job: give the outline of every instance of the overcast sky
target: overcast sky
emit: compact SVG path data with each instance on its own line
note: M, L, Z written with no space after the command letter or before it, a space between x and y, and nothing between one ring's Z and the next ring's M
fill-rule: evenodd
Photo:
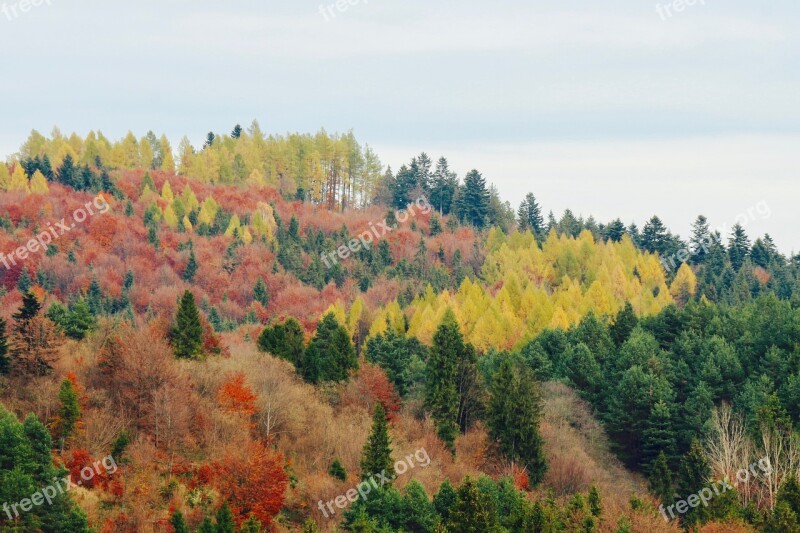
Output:
M342 12L328 0L251 1L159 0L115 1L47 0L23 13L19 0L0 0L0 53L4 74L0 89L0 154L13 154L33 128L48 134L55 124L66 133L98 129L117 139L131 129L139 137L151 129L177 141L186 133L198 145L207 131L227 132L238 122L248 125L255 117L268 132L353 131L395 168L423 149L433 158L445 154L460 173L477 167L514 206L527 191L535 192L544 208L559 213L566 209L604 221L616 217L641 224L655 213L683 237L697 214L704 213L722 230L747 217L750 238L769 231L783 252L800 251L800 44L800 4L795 0L699 0L679 12L666 1L632 0L491 1L352 0Z

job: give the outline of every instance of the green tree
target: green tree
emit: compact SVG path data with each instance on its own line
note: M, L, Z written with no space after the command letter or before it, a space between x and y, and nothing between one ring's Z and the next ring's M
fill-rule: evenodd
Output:
M244 522L239 530L239 533L262 533L263 527L261 523L255 516L252 515Z
M457 491L457 498L447 524L447 530L462 533L485 533L495 531L498 525L496 513L490 498L479 490L475 481L467 477Z
M203 335L203 331L198 308L195 303L194 295L187 289L181 298L176 316L174 325L171 332L171 338L174 352L177 358L194 358L202 355Z
M682 499L686 499L689 495L699 493L707 484L711 475L711 470L705 458L701 444L694 439L689 450L681 460L676 478L676 486L678 494ZM681 518L687 524L694 524L703 520L707 512L705 507L701 506L690 510Z
M300 371L303 361L303 356L305 349L305 337L303 329L300 323L296 319L289 317L284 324L278 324L272 327L266 327L262 332L258 340L258 348L262 351L284 359L294 364Z
M188 527L181 512L176 510L172 515L170 522L174 533L189 533Z
M543 440L539 432L539 425L542 414L542 403L541 394L532 372L527 367L516 365L507 357L501 363L492 383L490 400L487 416L490 437L497 443L500 451L507 459L519 462L526 467L530 483L535 486L542 481L547 468Z
M638 319L630 302L626 302L625 306L617 314L613 322L609 328L609 332L614 342L617 346L621 346L628 339L638 323Z
M674 500L674 490L672 486L672 474L665 453L661 451L650 469L650 474L648 484L648 489L653 496L657 498L666 506L672 504Z
M254 288L254 300L260 303L263 307L268 307L269 301L269 294L265 283L263 277L259 277L259 278Z
M74 433L81 415L80 407L77 393L72 382L68 379L64 379L61 384L59 395L59 400L60 404L58 412L58 417L56 427L56 432L63 448L66 442Z
M8 345L7 326L7 321L0 316L0 375L6 375L10 373L11 369L11 362L8 356L9 349Z
M391 440L388 433L388 422L385 411L381 403L377 401L373 414L373 422L370 435L364 447L360 466L363 480L380 473L392 471L393 460L391 456L392 452L391 444Z
M235 525L232 513L227 502L223 502L222 506L218 510L216 514L216 533L235 533Z
M461 354L465 349L463 338L452 310L448 309L433 338L433 344L427 364L426 397L426 407L431 412L437 427L437 434L450 450L454 452L454 444L458 431L458 418L459 396L457 388L458 367Z
M306 352L302 368L302 375L309 383L330 382L339 382L348 380L350 369L358 369L358 359L352 342L346 329L337 322L333 313L328 313L318 324L317 331Z
M192 283L198 269L198 264L193 248L190 248L190 253L189 260L186 266L182 275L182 279L188 283Z
M328 470L328 474L332 477L341 481L345 481L347 477L346 471L340 459L337 458L333 461Z
M544 237L544 220L542 215L541 208L537 202L533 193L528 193L521 203L517 213L517 222L521 230L525 230L530 229L539 241Z
M465 177L464 184L459 192L458 203L458 215L461 220L478 228L482 228L486 225L489 212L489 208L490 194L486 186L485 178L476 170L471 170Z
M737 223L733 228L731 236L729 240L728 252L731 264L737 272L742 266L744 262L748 257L750 252L750 242L742 226Z

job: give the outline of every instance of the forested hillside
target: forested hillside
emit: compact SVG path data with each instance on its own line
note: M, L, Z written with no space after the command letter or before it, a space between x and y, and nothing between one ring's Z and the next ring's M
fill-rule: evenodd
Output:
M459 178L446 159L419 154L394 172L351 133L266 135L255 122L223 134L209 133L203 147L149 133L111 141L101 133L32 135L0 167L0 505L0 531L173 531L544 532L567 531L800 531L800 256L777 250L770 236L748 236L742 224L723 236L700 214L686 240L670 232L656 215L642 224L544 212L533 191L511 207L477 169Z

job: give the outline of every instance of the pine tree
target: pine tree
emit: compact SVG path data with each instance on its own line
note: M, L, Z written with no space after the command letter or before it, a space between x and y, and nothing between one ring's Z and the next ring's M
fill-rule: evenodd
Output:
M363 480L380 473L387 473L392 471L393 461L391 455L392 453L391 442L388 432L388 422L383 405L377 401L373 413L373 421L371 433L364 447L360 466Z
M672 416L668 405L663 401L659 401L654 405L652 409L642 436L643 445L642 460L642 466L645 471L649 471L653 463L660 454L665 454L669 463L676 454L675 431L672 422Z
M458 183L457 173L449 171L449 165L446 158L441 157L438 161L432 177L432 184L430 194L430 202L433 207L438 210L440 216L448 215L452 210Z
M33 284L30 275L26 269L22 269L22 273L19 278L17 282L17 288L20 292L24 294L28 292L31 288Z
M191 292L186 290L181 298L171 335L174 353L179 358L195 358L202 354L203 336L203 331L199 313L196 305L194 296Z
M269 301L269 294L265 283L263 277L259 277L259 278L254 288L254 300L260 303L263 307L268 307Z
M262 351L284 359L294 364L299 370L303 363L303 356L305 348L305 338L303 329L300 323L293 318L289 318L285 323L265 328L259 337L258 342L258 347Z
M597 486L593 484L590 489L588 497L588 502L591 515L599 519L603 514L601 497Z
M210 518L211 517L206 516L198 529L198 533L216 533L216 529Z
M631 333L638 323L638 319L630 302L626 302L624 308L619 311L613 323L609 327L609 333L616 346L620 346L629 338Z
M145 194L148 189L152 192L156 192L157 188L153 179L149 172L145 172L139 190L140 196Z
M188 283L192 283L193 279L197 272L198 268L198 264L193 248L190 248L190 253L189 260L186 267L183 272L182 279Z
M328 470L328 474L332 477L341 481L345 481L347 477L347 473L340 459L336 458L331 464Z
M255 516L252 515L244 522L239 530L239 533L262 533L263 527L261 523Z
M0 317L0 375L6 375L10 373L11 367L10 360L8 356L9 349L8 345L7 324L6 320Z
M653 216L644 226L641 237L641 245L644 250L653 253L657 252L664 255L667 248L669 237L668 231L658 216Z
M174 533L189 533L188 527L181 512L176 510L173 514L170 520L170 523L173 529Z
M451 451L454 451L454 442L458 432L458 418L459 396L456 386L459 359L465 348L463 338L452 310L448 309L433 338L433 345L427 362L426 399L426 407L431 412L437 427L437 433L439 437Z
M235 139L239 139L241 135L242 131L242 127L238 124L236 124L232 131L231 136L231 138Z

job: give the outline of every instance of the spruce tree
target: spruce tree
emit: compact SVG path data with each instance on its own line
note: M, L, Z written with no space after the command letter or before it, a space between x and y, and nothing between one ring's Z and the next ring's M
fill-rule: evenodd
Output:
M454 444L458 431L458 419L459 397L456 385L460 355L465 349L462 335L452 310L448 309L433 338L433 345L426 366L427 371L426 390L426 407L431 413L436 424L438 436L450 450L454 452Z
M188 289L184 293L180 301L171 336L174 352L177 358L194 358L202 354L203 336L203 331L200 319L199 311L196 306L194 296Z
M672 504L674 500L674 490L672 486L672 474L666 456L662 450L651 467L648 483L648 489L652 495L658 499L666 506Z
M239 530L239 533L260 533L263 531L263 527L261 523L255 516L252 515L244 522Z
M692 225L692 235L690 239L690 249L692 256L690 263L699 265L705 263L709 245L711 241L711 235L707 218L700 214Z
M309 345L302 367L303 376L309 383L326 382L342 382L348 379L350 370L358 368L358 359L353 345L347 330L337 322L333 313L328 313L318 325L316 334Z
M530 229L539 241L542 239L544 234L544 220L542 215L541 208L537 202L535 197L532 193L528 193L521 203L517 213L518 224L521 230Z
M10 360L8 356L9 347L8 347L7 324L6 320L0 317L0 375L8 375L11 369Z
M698 493L706 486L711 475L711 470L706 460L700 443L695 439L692 443L689 450L681 461L676 478L676 486L678 495L685 500L689 495ZM707 509L702 506L694 509L690 509L681 519L686 524L693 524L702 520L707 513Z
M206 516L198 529L198 533L216 533L215 527L210 518L210 517Z
M57 434L63 449L65 443L74 433L81 415L80 407L77 393L72 382L68 379L64 379L61 384L59 395L59 400L60 404L58 412Z
M476 170L472 170L466 175L462 189L460 190L458 212L459 218L463 221L480 229L486 225L489 208L490 194L486 186L485 178Z
M657 402L653 407L642 435L642 444L643 448L641 465L646 472L650 470L652 464L660 454L665 454L669 463L671 462L676 453L675 430L672 423L672 415L668 406L663 400Z
M748 257L750 252L750 242L743 228L740 224L736 224L733 228L731 236L729 240L728 254L734 270L738 271L742 266L744 262Z
M467 477L457 491L457 498L447 525L447 531L456 531L460 533L483 533L495 531L498 526L496 513L489 496L480 491L475 481Z
M170 523L173 529L174 533L189 533L188 527L181 512L176 510L173 514L170 520Z
M189 260L186 267L183 272L182 279L188 283L192 283L198 269L198 265L195 254L193 248L191 248L190 253Z
M235 525L232 513L227 502L223 502L222 506L218 510L216 516L216 533L235 533Z
M231 136L231 138L235 139L239 139L241 135L242 131L242 127L238 124L236 124L232 131Z
M254 300L260 303L262 306L267 307L269 303L269 294L265 283L263 277L259 277L259 278L254 288Z
M377 402L373 412L373 421L371 433L364 447L360 464L363 481L374 475L385 472L389 478L388 474L392 469L393 461L391 456L392 452L391 444L391 440L388 433L388 422L385 410L381 403Z
M613 323L609 327L609 333L616 346L621 346L629 338L631 333L638 323L638 319L630 302L626 301L625 306L618 313L615 318Z

